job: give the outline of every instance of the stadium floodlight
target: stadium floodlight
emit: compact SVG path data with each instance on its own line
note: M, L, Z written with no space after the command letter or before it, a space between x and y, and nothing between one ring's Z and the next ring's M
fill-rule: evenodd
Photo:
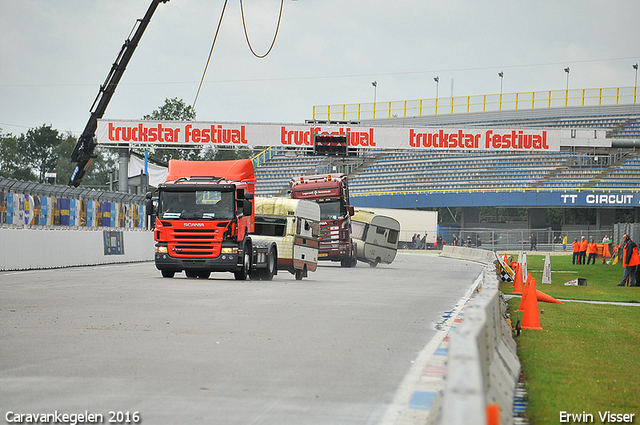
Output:
M436 83L436 93L435 97L437 100L438 96L438 91L439 77L437 76L433 78Z
M635 74L634 87L637 87L638 75L638 67L639 67L638 63L636 63L632 65L633 69L635 69Z
M568 92L569 82L569 77L570 69L571 68L568 67L564 68L564 72L565 71L567 75L566 82L566 89Z
M376 102L377 88L377 81L374 81L371 83L374 88L374 106Z
M500 91L501 96L503 92L503 82L504 72L502 71L497 73L501 80Z

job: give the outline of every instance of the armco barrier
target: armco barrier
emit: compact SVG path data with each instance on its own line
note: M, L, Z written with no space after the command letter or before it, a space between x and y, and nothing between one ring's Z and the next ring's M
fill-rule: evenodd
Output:
M498 277L496 273L495 256L494 252L460 247L449 247L442 252L444 256L483 262L487 264L483 271L482 287L480 291L466 306L462 323L450 335L447 362L445 386L434 403L429 419L429 424L440 425L485 425L487 421L486 411L487 405L496 404L500 406L501 425L513 424L513 403L520 367L511 328L505 319L506 305L500 296Z
M152 261L154 253L153 233L145 230L131 230L116 228L81 228L55 227L57 228L39 229L22 228L18 229L0 228L0 270L19 270L52 268L143 261Z

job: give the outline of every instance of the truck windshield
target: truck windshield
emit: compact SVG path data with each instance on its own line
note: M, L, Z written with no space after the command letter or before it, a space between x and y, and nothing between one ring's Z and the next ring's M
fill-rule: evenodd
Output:
M334 200L330 201L319 202L321 213L320 220L332 220L337 219L346 215L346 210L344 209L340 200Z
M201 190L203 191L182 192L160 191L158 203L158 216L162 219L209 219L230 220L234 218L234 193L214 190Z

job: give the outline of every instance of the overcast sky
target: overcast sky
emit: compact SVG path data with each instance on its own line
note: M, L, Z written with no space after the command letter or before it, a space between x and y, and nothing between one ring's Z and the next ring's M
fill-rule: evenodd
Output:
M205 81L196 105L198 121L211 121L302 123L312 117L312 105L371 102L375 93L371 81L377 81L377 101L434 98L436 87L433 77L439 76L439 97L500 93L498 71L504 71L504 93L564 89L566 84L565 67L570 66L569 88L626 87L634 85L635 72L631 65L640 61L640 0L540 0L536 1L478 0L285 0L279 36L271 53L264 60L253 57L244 39L239 0L230 0ZM0 0L0 133L20 134L44 124L79 135L88 121L90 107L136 20L143 17L151 0ZM160 4L107 109L105 119L138 119L161 106L166 98L179 98L192 105L225 0L174 0ZM280 0L244 0L249 35L256 53L265 53L269 46L277 23Z

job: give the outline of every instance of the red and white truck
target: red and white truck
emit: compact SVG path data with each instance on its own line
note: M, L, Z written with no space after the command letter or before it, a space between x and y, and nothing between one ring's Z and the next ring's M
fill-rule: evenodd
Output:
M208 278L211 272L224 271L234 273L236 280L244 280L248 277L269 280L277 273L277 244L269 241L253 241L251 237L255 227L253 198L256 181L252 162L248 160L226 161L190 161L170 160L167 181L159 185L157 208L153 207L151 196L148 194L147 210L155 212L155 264L164 277L171 278L177 272L184 271L188 278Z
M291 180L291 198L296 199L302 199L314 201L320 205L320 225L319 236L320 242L318 260L340 261L342 267L354 267L357 262L357 248L351 237L351 217L354 213L354 207L350 206L347 175L339 173L337 174L329 174L304 176Z

